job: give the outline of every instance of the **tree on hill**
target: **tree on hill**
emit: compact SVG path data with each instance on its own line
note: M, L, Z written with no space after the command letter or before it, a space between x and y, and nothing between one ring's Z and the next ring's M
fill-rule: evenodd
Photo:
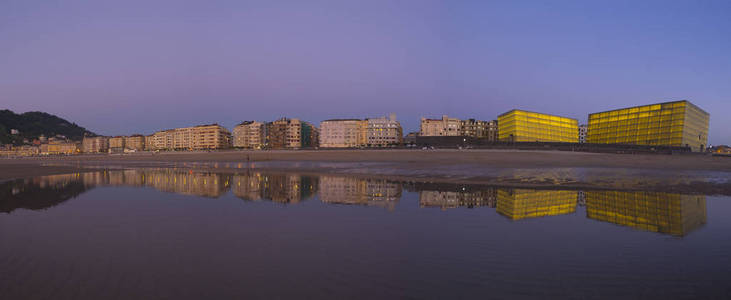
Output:
M0 110L0 143L9 143L18 144L24 139L34 139L41 135L52 137L56 135L63 135L72 140L81 140L86 135L97 135L82 127L57 116L43 112L28 112L21 114L17 114L9 110ZM11 129L17 129L20 133L17 135L11 135Z

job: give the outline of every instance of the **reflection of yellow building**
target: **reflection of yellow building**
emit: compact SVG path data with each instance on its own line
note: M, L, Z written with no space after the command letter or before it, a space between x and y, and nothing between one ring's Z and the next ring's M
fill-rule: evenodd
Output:
M694 151L703 151L707 145L709 122L709 114L686 100L680 101L640 106L590 114L587 137L587 143L651 145L680 146L688 146Z
M705 196L649 192L592 191L591 191L585 193L587 217L593 219L644 230L682 236L706 223L706 203Z
M578 143L578 122L576 119L532 112L520 110L512 110L503 114L498 117L498 132L499 140L505 142L561 142Z
M348 177L328 176L322 176L319 181L319 192L320 198L323 203L338 204L349 204L384 207L392 210L401 196L402 188L400 184L394 183L384 180L368 180Z
M573 213L575 213L578 195L577 191L534 190L523 189L498 189L497 194L497 212L513 220L518 220L528 218L551 216Z

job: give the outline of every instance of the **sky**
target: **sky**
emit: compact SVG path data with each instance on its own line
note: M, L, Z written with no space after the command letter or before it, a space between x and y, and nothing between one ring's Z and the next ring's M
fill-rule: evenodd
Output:
M449 116L490 120L514 108L572 117L585 124L589 113L631 106L687 99L711 114L709 144L731 144L731 1L621 1L428 1L337 0L333 1L136 1L50 1L4 0L0 2L0 106L17 112L42 111L56 114L102 135L149 134L158 130L216 122L230 128L244 120L271 121L284 116L316 123L329 118L370 118L396 113L406 132L418 130L420 117Z

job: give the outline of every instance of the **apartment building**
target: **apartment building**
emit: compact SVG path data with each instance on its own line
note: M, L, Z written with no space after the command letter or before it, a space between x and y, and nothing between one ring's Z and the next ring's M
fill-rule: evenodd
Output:
M280 118L282 119L267 123L266 128L266 133L267 147L271 149L298 149L302 147L302 122L298 119Z
M390 114L388 118L386 117L367 119L367 145L370 147L381 147L393 145L398 145L403 143L403 131L401 125L396 119L396 114Z
M65 154L63 155L78 154L80 151L79 146L77 142L67 141L62 141L54 140L56 141L51 141L46 144L41 144L39 148L40 154L47 155L54 155Z
M433 119L421 118L420 131L420 136L460 136L461 120L456 118L450 118L446 115L443 115L441 119Z
M151 150L194 150L217 149L223 149L231 147L231 134L227 129L217 124L211 124L207 125L202 125L191 127L181 128L159 131L152 135Z
M260 149L264 147L266 142L266 127L264 123L253 121L245 121L237 125L233 130L233 147L239 148L256 149Z
M128 136L124 137L124 149L126 150L139 151L143 151L145 148L145 136L137 134L137 135Z
M515 109L507 112L498 117L498 132L500 141L509 142L555 142L578 143L578 122L576 119Z
M106 153L109 148L109 138L101 136L95 137L84 137L82 143L82 151L85 153Z
M319 146L327 148L340 148L361 147L367 144L367 136L368 121L356 119L331 119L320 122L320 129Z
M697 152L705 151L708 143L709 113L686 100L676 101L631 107L590 114L589 119L587 138L587 143L649 145L684 147L688 147Z
M124 148L125 144L125 141L123 136L117 136L113 137L110 137L109 140L109 148Z
M489 141L497 141L498 135L498 126L496 120L489 121L485 121L473 119L469 119L465 120L460 120L460 135L465 136L476 138L486 139Z

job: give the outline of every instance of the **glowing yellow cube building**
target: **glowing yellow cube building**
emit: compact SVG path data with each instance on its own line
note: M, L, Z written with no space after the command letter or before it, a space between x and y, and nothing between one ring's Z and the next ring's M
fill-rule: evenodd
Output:
M587 138L587 143L648 145L689 147L694 151L703 151L707 145L709 122L709 114L686 100L640 106L590 114L589 119Z
M498 116L498 133L499 141L508 142L559 142L578 143L578 122L576 119L532 112L520 110L512 110Z

